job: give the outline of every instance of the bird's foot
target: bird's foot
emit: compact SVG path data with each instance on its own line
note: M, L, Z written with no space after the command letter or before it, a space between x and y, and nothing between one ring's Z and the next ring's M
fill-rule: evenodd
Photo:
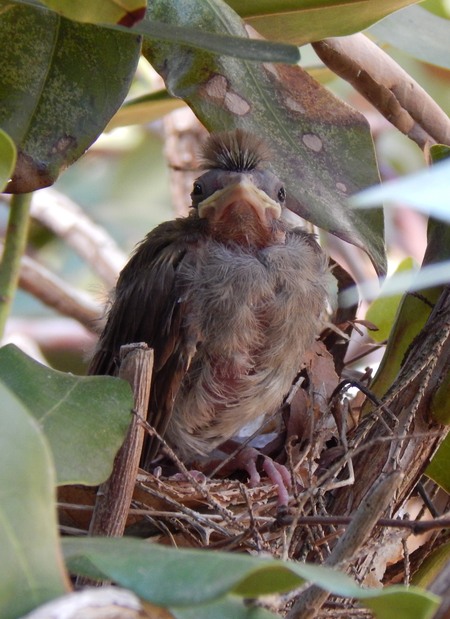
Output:
M289 490L291 487L291 477L288 469L284 466L274 461L269 457L262 454L256 449L252 447L246 447L235 456L234 461L236 465L245 470L249 475L249 485L253 487L257 486L261 480L256 464L259 457L263 456L263 462L262 467L268 477L277 488L278 494L278 507L287 506L289 502Z

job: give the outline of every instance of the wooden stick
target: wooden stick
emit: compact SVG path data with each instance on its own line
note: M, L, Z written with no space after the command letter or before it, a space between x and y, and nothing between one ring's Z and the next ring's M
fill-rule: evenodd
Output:
M150 393L151 376L153 367L153 350L148 348L145 343L123 345L120 352L121 362L119 376L129 382L133 389L134 395L134 415L125 441L118 453L115 460L112 474L108 480L99 486L95 507L89 531L90 535L111 536L122 536L124 531L131 503L141 455L145 430L140 420L147 418L148 405Z

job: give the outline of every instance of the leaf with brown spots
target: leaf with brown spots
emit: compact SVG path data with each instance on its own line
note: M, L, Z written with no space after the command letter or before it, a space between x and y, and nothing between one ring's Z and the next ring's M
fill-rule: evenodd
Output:
M320 227L365 250L379 272L384 272L383 217L380 208L362 213L348 208L347 197L378 181L377 166L368 124L362 115L340 101L297 66L251 62L214 54L180 45L146 40L143 53L165 80L169 91L187 102L209 130L228 130L238 126L253 131L267 140L271 148L273 167L287 185L289 208ZM151 4L146 19L239 37L248 37L243 21L224 3L170 2L158 0Z
M7 190L13 193L29 192L52 184L62 170L79 158L96 139L122 102L129 88L140 55L140 39L139 35L113 31L93 25L73 22L43 7L21 4L11 1L3 1L0 25L0 39L15 43L3 46L0 74L0 126L16 144L18 153L16 169Z

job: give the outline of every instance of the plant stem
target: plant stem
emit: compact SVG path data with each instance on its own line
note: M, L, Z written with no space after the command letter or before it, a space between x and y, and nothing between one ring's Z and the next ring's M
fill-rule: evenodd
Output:
M20 262L25 250L27 240L29 225L31 199L32 193L27 194L18 194L13 196L11 200L7 231L6 234L3 255L0 266L0 338L2 340L6 323L10 313L12 304L18 284L20 269Z

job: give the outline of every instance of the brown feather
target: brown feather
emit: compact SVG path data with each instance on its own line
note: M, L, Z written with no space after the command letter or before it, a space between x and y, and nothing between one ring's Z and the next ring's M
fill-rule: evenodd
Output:
M326 257L312 236L300 230L287 230L281 220L271 223L262 243L239 243L241 229L248 234L248 222L233 221L239 229L224 229L221 235L214 234L208 218L200 219L194 208L189 217L162 224L147 235L121 273L112 300L107 322L89 369L90 374L116 374L120 345L144 341L154 349L155 359L148 420L185 460L208 453L239 431L242 426L264 413L273 413L280 405L299 368L303 356L321 329L328 293L330 278ZM264 186L276 189L280 184L273 174L266 171L267 153L260 140L238 129L235 133L212 136L207 142L204 153L205 163L222 176L223 170L247 172L262 183L264 174L268 175ZM147 445L143 465L149 467L159 445L151 441ZM214 171L206 172L210 186L215 187Z

